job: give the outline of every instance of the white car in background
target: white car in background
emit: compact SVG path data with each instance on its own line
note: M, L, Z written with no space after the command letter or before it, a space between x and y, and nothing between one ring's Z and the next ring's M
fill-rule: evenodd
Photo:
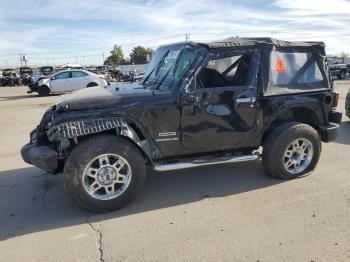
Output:
M38 84L38 90L39 96L46 96L50 94L60 94L70 92L84 88L96 86L102 86L102 87L107 85L107 83L104 76L94 74L94 73L85 70L75 69L67 70L58 72L52 75L48 78L41 79Z

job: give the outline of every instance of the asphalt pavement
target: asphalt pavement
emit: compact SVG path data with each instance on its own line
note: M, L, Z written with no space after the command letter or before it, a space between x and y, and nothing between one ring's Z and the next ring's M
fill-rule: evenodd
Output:
M338 141L322 145L322 155L317 168L311 176L289 181L274 180L265 174L260 161L209 167L163 173L154 173L147 181L144 191L138 199L122 210L106 214L96 214L85 211L76 206L64 192L61 174L53 176L23 162L20 156L20 147L28 141L29 133L39 122L46 108L57 100L58 95L43 98L26 94L26 87L0 87L0 261L36 261L163 261L309 261L350 261L350 174L349 170L350 148L350 121L344 115ZM340 92L339 110L344 112L344 98L350 86L350 81L336 81L336 90Z

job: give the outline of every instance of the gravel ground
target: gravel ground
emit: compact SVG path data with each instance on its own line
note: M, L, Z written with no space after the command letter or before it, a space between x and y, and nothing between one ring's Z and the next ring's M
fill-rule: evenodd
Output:
M316 170L311 176L291 181L278 181L265 176L260 161L157 174L150 177L143 193L137 200L123 210L107 214L92 214L80 209L65 195L62 183L62 175L52 176L23 162L19 153L21 146L27 142L29 133L38 123L46 108L57 100L57 96L43 98L27 95L25 87L0 88L0 261L157 261L333 261L350 261L350 182L349 169L350 149L350 122L344 115L338 140L334 143L324 144L321 159ZM350 81L337 81L336 88L341 94L339 109L344 112L344 100Z

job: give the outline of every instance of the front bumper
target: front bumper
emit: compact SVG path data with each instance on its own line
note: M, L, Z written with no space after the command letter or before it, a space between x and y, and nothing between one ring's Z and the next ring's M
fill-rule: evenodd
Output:
M27 87L30 89L26 92L29 93L38 92L38 84L36 83L32 84L31 84Z
M33 144L29 143L25 145L24 145L21 150L21 154L24 161L29 164L36 166L48 172L54 172L56 171L58 167L58 163L57 152L50 148L51 147L43 146L37 146Z

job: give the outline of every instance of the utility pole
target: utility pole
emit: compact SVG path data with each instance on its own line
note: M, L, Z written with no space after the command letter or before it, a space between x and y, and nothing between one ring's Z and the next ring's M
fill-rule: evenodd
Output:
M22 62L22 54L20 52L19 57L20 55L20 59L21 67L23 65Z
M185 41L188 42L189 42L190 38L190 35L186 33L185 36Z
M26 54L23 54L23 57L24 65L27 66L27 63Z
M102 56L102 65L103 65L105 60L104 53L103 51Z

